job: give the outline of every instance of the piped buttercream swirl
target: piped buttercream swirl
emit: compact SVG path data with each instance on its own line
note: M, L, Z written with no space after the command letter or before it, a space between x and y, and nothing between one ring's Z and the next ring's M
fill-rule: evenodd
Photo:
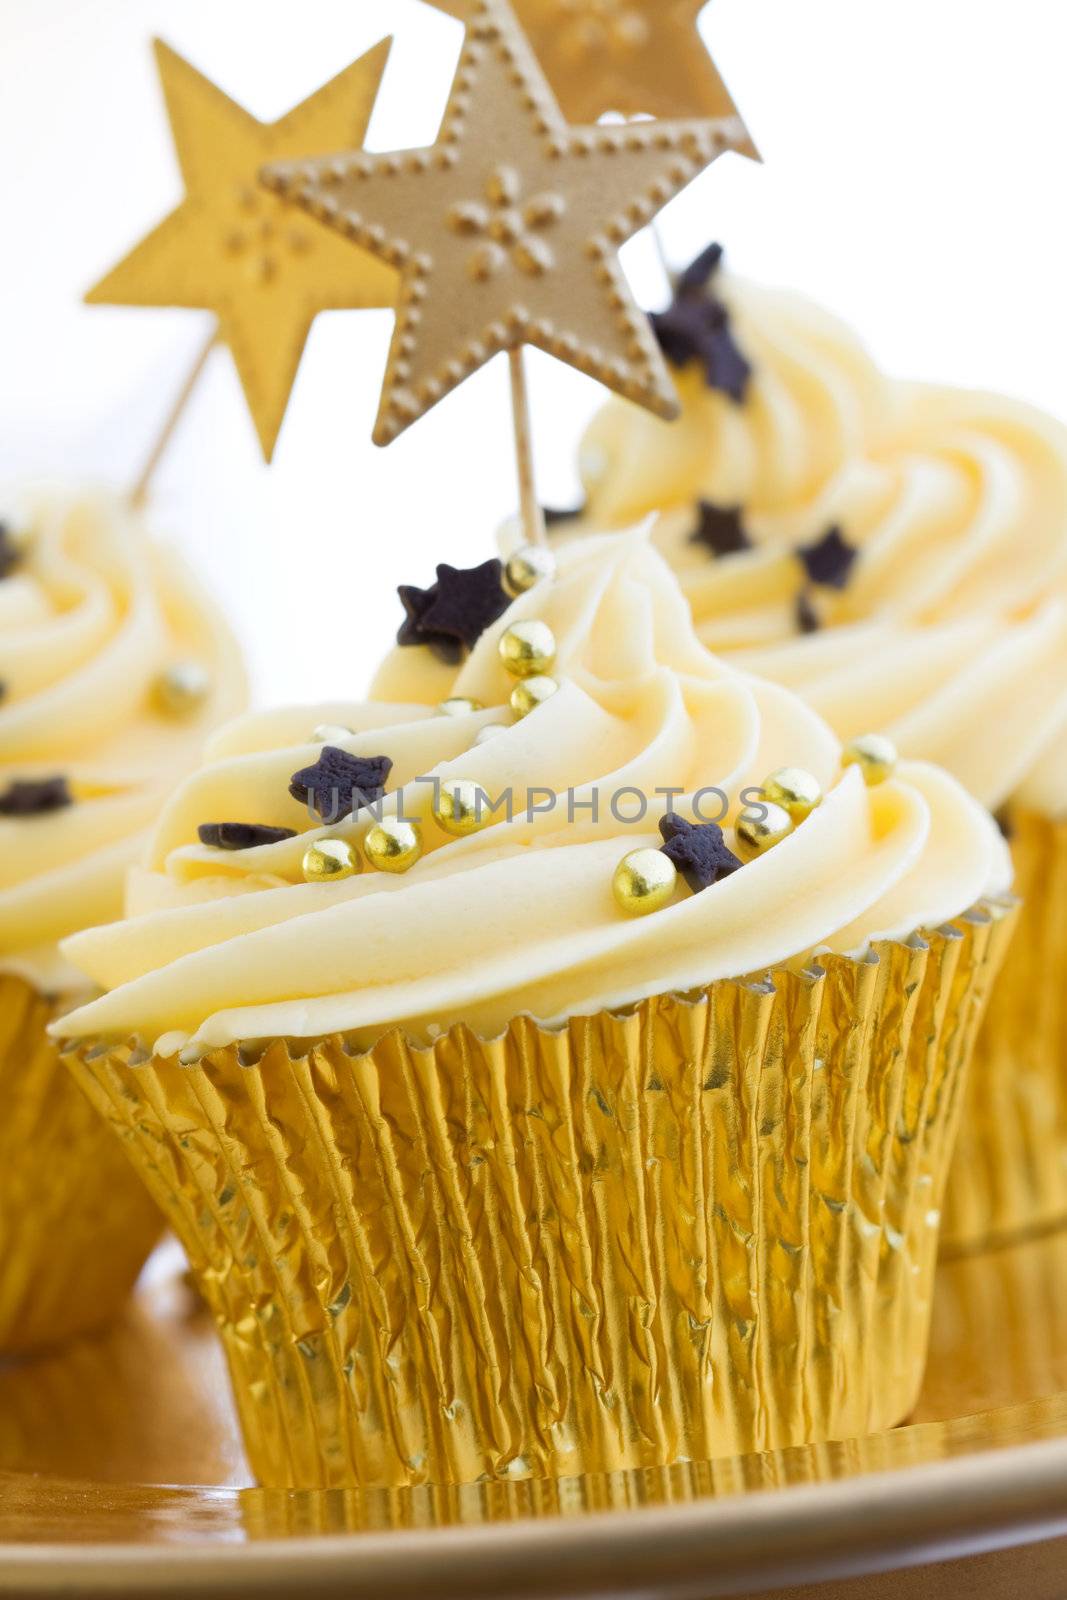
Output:
M443 687L487 708L446 717L435 710L443 688L439 665L423 646L387 664L383 677L404 673L409 701L320 706L248 717L214 738L208 763L175 795L156 832L147 868L135 882L130 920L70 940L68 955L107 993L60 1024L65 1036L137 1037L163 1051L280 1037L305 1039L340 1032L365 1045L396 1025L420 1041L461 1020L486 1035L526 1012L547 1023L805 959L820 950L857 951L873 940L944 922L1011 882L1006 851L990 818L951 777L923 763L904 764L892 780L869 790L856 768L842 772L840 745L825 723L787 691L726 667L700 647L678 584L642 532L577 541L563 554L558 575L518 599ZM746 791L783 764L808 768L827 792L822 807L777 848L696 896L683 889L669 907L639 922L625 919L612 901L612 873L624 852L660 843L657 821L670 809L690 815L698 791L719 789L728 797L727 838ZM323 721L353 730L336 741L356 756L388 756L394 764L384 805L421 818L427 854L405 877L368 873L333 885L302 882L302 854L323 833L359 841L373 820L366 812L324 829L289 795L289 777L315 760L312 729ZM500 661L499 635L517 619L546 621L556 637L558 693L518 723L505 710L512 683ZM417 778L476 782L495 803L510 790L515 810L467 839L449 838L431 817L432 789ZM297 830L296 838L229 856L196 842L198 825L224 817ZM479 731L495 722L507 730L477 745ZM542 809L526 810L535 788Z
M654 540L680 579L702 642L729 661L798 690L846 740L873 726L890 735L903 753L943 764L995 810L1010 801L1055 817L1067 810L1067 428L1031 407L1004 397L893 381L882 374L849 329L806 300L728 279L716 285L756 374L743 407L707 389L695 369L678 374L684 406L682 420L668 426L622 402L609 404L594 423L581 451L589 496L588 525L624 527L641 515L660 512ZM805 577L796 553L837 526L858 553L845 589L812 592L818 631L802 632L796 607ZM692 539L697 501L741 510L751 548L716 559Z
M0 969L23 976L47 993L63 993L85 982L59 955L57 944L69 933L122 915L125 876L175 782L198 759L208 731L236 714L245 702L244 676L236 647L219 615L175 553L150 541L138 518L108 496L93 493L41 492L26 495L25 535L0 589L0 794L17 784L63 777L74 803L29 816L0 815ZM205 674L203 696L184 715L167 714L157 698L159 678L172 667L188 665Z

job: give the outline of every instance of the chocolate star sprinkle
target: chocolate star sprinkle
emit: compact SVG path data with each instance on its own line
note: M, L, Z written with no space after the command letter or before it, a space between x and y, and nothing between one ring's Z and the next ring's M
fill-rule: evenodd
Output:
M723 262L722 246L711 245L679 275L671 304L664 312L651 314L650 320L661 349L673 366L684 367L695 359L703 365L708 387L723 392L737 404L744 402L752 375L751 365L734 341L728 308L708 288Z
M673 863L694 893L703 891L741 868L743 863L728 849L721 827L717 824L693 824L676 814L670 812L660 821L660 832L665 842L662 851Z
M585 513L586 508L583 504L574 508L555 508L546 506L542 508L546 527L551 528L569 523L580 519Z
M13 539L9 528L4 524L0 522L0 581L6 579L19 564L21 559L21 551Z
M41 780L14 780L0 798L0 816L15 818L27 818L49 814L72 806L74 801L66 776L57 776Z
M326 824L331 824L367 805L372 805L382 798L393 763L390 758L384 756L367 758L354 756L335 746L326 745L315 765L294 774L290 784L290 794L297 800L310 806Z
M712 243L703 251L678 275L675 290L676 298L704 293L721 268L724 257L724 247L717 243Z
M202 844L230 852L242 851L283 842L296 836L295 830L260 825L230 822L199 825L198 831L199 840Z
M752 543L744 526L742 507L727 508L716 506L702 499L698 504L699 524L690 537L690 543L704 545L715 558L722 558L752 548Z
M811 582L818 585L839 590L846 588L859 552L847 542L840 527L835 525L822 538L811 545L800 548L797 552Z
M796 606L796 621L799 631L803 634L813 634L821 630L821 622L809 593L805 590L797 597Z
M664 354L674 366L683 367L695 360L702 364L708 388L723 392L738 405L744 404L753 370L734 340L726 307L714 299L685 297L677 300L664 312L650 314L653 330Z
M400 646L427 645L446 664L457 664L477 642L483 632L512 604L503 586L503 567L499 560L493 559L471 569L457 569L444 563L437 567L437 583L425 591L405 584L398 591L407 617L397 636Z

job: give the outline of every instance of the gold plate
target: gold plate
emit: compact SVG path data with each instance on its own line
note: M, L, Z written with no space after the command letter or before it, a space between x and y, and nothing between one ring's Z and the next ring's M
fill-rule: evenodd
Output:
M415 1597L462 1600L494 1596L702 1597L805 1593L787 1586L828 1582L827 1600L925 1595L1026 1595L1028 1600L1062 1596L1067 1524L1067 1231L943 1265L939 1275L932 1357L921 1403L910 1425L866 1440L552 1485L525 1481L459 1490L279 1492L250 1488L222 1363L210 1325L185 1287L172 1253L159 1257L136 1303L112 1333L35 1362L0 1368L0 1594L28 1594Z

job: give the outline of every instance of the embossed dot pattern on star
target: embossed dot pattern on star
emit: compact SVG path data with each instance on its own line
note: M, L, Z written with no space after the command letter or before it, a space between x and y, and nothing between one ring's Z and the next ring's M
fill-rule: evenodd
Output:
M552 225L560 219L566 208L565 200L559 194L547 193L523 201L521 176L512 167L501 166L491 170L485 186L486 202L462 202L453 209L449 221L455 232L475 237L481 241L468 259L468 271L475 279L485 279L504 269L509 261L521 272L534 277L548 271L556 264L549 237Z
M638 309L618 263L618 248L738 138L734 119L575 128L567 125L505 0L473 0L466 41L437 145L428 149L380 155L358 152L267 167L263 181L402 273L399 306L375 437L386 445L499 352L531 343L668 419L677 414L677 399L648 321Z
M398 283L394 272L368 252L354 250L306 215L265 190L257 179L264 161L362 143L389 55L390 41L386 39L275 124L260 123L166 45L157 42L156 54L187 198L87 296L89 303L192 308L216 312L220 338L232 353L265 456L272 457L311 325L320 311L393 307Z
M756 150L698 28L698 18L708 0L513 0L515 12L565 116L573 123L595 123L608 111L627 116L727 118L735 122L736 149L755 157ZM474 12L474 0L430 0L440 9L466 22Z

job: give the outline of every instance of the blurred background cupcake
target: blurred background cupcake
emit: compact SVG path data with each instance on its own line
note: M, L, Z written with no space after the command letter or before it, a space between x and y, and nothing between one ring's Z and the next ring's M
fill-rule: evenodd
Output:
M667 426L619 401L605 407L586 436L580 457L588 498L583 524L608 529L660 512L652 537L682 581L701 640L728 661L797 690L847 741L872 726L885 732L904 755L938 761L1001 817L1014 850L1023 921L978 1049L956 1175L948 1193L947 1239L969 1245L1067 1217L1066 949L1062 913L1067 864L1067 428L1023 403L995 395L889 380L843 324L804 298L737 281L723 272L721 250L713 246L680 277L670 308L653 318L664 350L674 363L685 410L681 422Z
M224 731L164 813L125 921L72 939L66 952L106 993L57 1025L76 1076L120 1133L184 1246L225 1344L251 1464L265 1485L444 1484L657 1466L864 1433L900 1421L914 1404L924 1364L940 1204L967 1057L1011 919L980 902L1009 888L1011 861L993 819L948 775L867 740L845 751L824 722L790 693L725 668L698 645L679 585L642 533L576 542L541 582L527 559L510 565L511 605L496 561L466 571L441 564L434 586L402 590L406 621L377 687L404 679L408 701L331 705L253 716Z
M18 496L18 509L0 521L0 1352L23 1351L99 1325L113 1314L134 1281L162 1225L117 1141L64 1070L46 1032L47 1024L87 991L85 981L58 952L64 936L121 915L126 874L177 778L197 759L206 731L244 705L244 679L237 649L220 617L175 554L151 543L140 518L106 494L84 491L40 491Z

